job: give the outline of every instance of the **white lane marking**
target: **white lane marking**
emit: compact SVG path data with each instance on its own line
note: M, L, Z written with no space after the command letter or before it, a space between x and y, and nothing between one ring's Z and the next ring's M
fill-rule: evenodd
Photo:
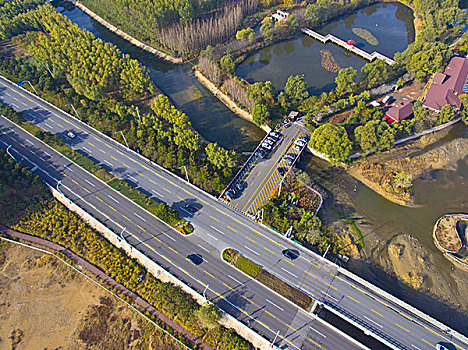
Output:
M248 247L244 245L244 248L248 249L250 251L258 256L259 256L259 254L253 250Z
M109 198L117 203L119 203L119 201L109 195L108 196Z
M128 178L130 178L135 181L138 182L138 180L134 177L130 175L127 175Z
M136 213L133 214L142 220L146 222L146 219L145 219Z
M327 298L330 298L336 301L336 302L340 301L338 299L330 295L326 292L322 290L321 291L322 293L326 295Z
M45 154L50 157L52 156L48 153L44 151L44 155Z
M212 238L217 241L218 239L215 237L208 233L206 234Z
M45 126L51 129L52 129L54 128L47 123L44 123Z
M279 309L284 312L284 309L280 307L268 299L265 299L267 302Z
M418 350L422 350L413 344L410 344L413 345L411 346Z
M281 268L282 270L295 277L296 278L298 277L294 274L283 268Z
M318 334L324 337L325 339L326 337L327 336L323 334L315 329L311 327L309 327L309 328Z
M224 235L224 232L223 232L216 228L210 225L211 228L220 233Z
M236 282L241 285L243 284L243 283L239 281L235 278L230 275L227 276L229 277Z
M85 147L83 145L83 149L89 153L91 153L91 151Z
M383 328L383 326L369 318L365 316L363 317L365 318L369 321L373 323L382 328Z
M165 197L163 195L158 192L154 190L150 190L158 196L163 197Z
M73 172L72 168L71 170L71 165L73 164L70 164L64 167L65 169L70 171ZM95 186L93 184L90 185Z
M172 237L163 232L161 232L161 233L173 241L177 241Z
M16 104L12 103L10 104L17 108L19 108Z
M103 162L104 162L111 166L112 168L113 166L113 164L107 161L108 160L103 160Z
M24 140L32 145L34 145L34 143L27 139Z
M83 181L85 181L92 186L95 187L95 185L86 179Z
M199 244L197 244L197 246L209 253L209 250L208 250L204 247Z

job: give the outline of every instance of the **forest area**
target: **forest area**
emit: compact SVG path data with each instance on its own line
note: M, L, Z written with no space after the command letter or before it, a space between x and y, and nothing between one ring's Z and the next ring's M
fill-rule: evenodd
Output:
M214 195L222 191L239 165L238 155L215 144L208 145L192 127L188 117L174 107L166 96L158 93L157 88L148 76L146 69L113 46L98 39L88 32L82 30L48 4L36 6L40 1L34 2L35 7L25 0L19 1L0 8L0 16L8 19L9 23L0 28L0 37L6 40L11 40L24 50L24 55L16 55L11 52L0 52L0 72L12 81L27 80L33 84L41 97L74 115L72 104L84 122L122 143L123 139L117 132L123 132L130 147L171 171L182 175L179 167L186 166L191 182ZM139 116L138 107L142 108Z
M0 214L2 218L2 223L18 231L40 237L62 245L97 266L108 275L143 298L159 310L211 346L215 349L226 350L233 349L250 350L253 346L231 330L219 325L217 321L220 315L218 309L212 306L201 306L190 296L174 285L159 281L134 259L130 258L121 250L112 245L95 230L88 226L59 202L54 199L42 181L36 176L30 173L28 168L16 162L3 151L0 151Z

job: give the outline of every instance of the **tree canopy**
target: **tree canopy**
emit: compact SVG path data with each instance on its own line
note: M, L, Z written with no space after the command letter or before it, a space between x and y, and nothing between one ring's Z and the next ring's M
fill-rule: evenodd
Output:
M302 75L297 75L295 76L290 76L287 81L286 84L284 91L285 93L290 99L300 101L308 97L307 86L304 80L304 76Z
M346 160L350 154L352 147L351 142L346 131L343 127L327 123L317 128L312 134L309 144L312 148L326 155L333 160Z

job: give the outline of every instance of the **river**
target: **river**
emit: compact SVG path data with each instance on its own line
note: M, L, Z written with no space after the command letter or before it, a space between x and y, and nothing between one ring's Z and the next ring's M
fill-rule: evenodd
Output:
M274 44L250 55L246 60L237 67L237 74L251 83L270 80L278 91L283 89L289 76L294 75L303 75L311 94L319 94L324 91L329 91L336 86L334 82L337 72L328 70L322 67L322 55L324 51L330 52L339 67L344 68L352 66L359 71L367 61L332 43L323 44L306 35L302 35L297 38ZM410 43L414 41L414 30L412 9L398 3L378 3L369 6L331 22L317 31L324 35L330 33L344 40L352 39L356 42L356 46L370 53L376 51L393 58L395 53L404 51ZM360 28L368 30L378 41L377 45L372 45L352 32L352 28Z
M164 94L170 98L177 108L186 113L195 129L207 140L211 142L216 142L226 148L238 151L251 151L264 136L264 132L252 123L238 117L203 86L196 78L189 64L177 65L167 62L147 52L136 47L107 29L92 19L79 9L67 6L67 9L57 6L57 10L82 28L87 30L103 40L114 44L124 53L128 54L147 67L151 78Z

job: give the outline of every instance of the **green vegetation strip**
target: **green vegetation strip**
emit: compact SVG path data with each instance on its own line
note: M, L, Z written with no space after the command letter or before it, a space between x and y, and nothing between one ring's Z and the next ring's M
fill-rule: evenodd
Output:
M353 29L352 27L352 32L356 35L367 41L369 44L375 46L379 44L379 42L377 38L368 30L363 28L355 27Z
M285 282L279 278L263 269L263 268L232 249L225 249L222 255L224 260L264 285L292 302L307 311L309 311L312 305L313 299L303 292Z
M124 181L115 178L102 167L96 164L91 160L79 152L72 149L64 143L60 136L42 130L25 119L22 115L11 108L0 104L0 113L11 121L20 126L66 157L75 162L84 169L97 177L134 202L183 234L190 234L193 230L193 226L179 216L179 213L164 203L160 203L150 198L140 191L135 189Z

